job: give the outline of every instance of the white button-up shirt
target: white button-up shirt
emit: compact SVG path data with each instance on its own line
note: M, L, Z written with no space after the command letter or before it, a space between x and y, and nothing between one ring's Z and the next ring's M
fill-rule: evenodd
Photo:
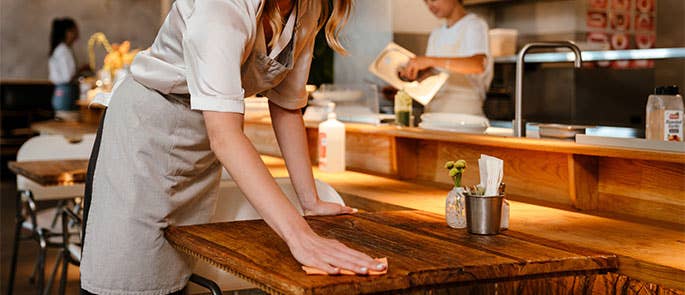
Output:
M241 70L254 48L256 38L263 35L259 31L259 17L263 6L260 0L176 0L150 49L138 54L131 66L131 74L139 83L165 94L172 93L190 93L191 109L198 110L244 113L244 98L258 93L245 93L242 86L246 79L263 79L252 71L245 75ZM281 37L269 56L278 55L290 41L294 41L294 65L286 77L271 89L259 89L273 102L290 109L300 108L307 104L305 86L310 66L320 7L318 9L302 8L297 9L298 20L296 25L293 15L289 18ZM293 29L295 38L291 40ZM319 1L308 1L315 4Z

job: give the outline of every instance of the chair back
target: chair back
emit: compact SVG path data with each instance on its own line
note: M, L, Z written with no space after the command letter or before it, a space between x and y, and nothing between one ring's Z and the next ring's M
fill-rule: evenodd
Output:
M235 182L231 181L222 181L220 186L218 200L216 206L215 212L210 222L222 222L248 220L253 220L262 218L247 200L244 195ZM342 198L331 186L324 182L316 179L315 184L320 200L345 205ZM296 193L289 178L284 177L282 178L275 178L276 182L287 197L296 208L301 215L303 212Z
M17 154L17 161L47 160L66 159L88 159L92 150L95 140L96 134L87 134L83 136L81 141L73 143L69 142L63 135L42 135L33 137L26 141L20 148Z

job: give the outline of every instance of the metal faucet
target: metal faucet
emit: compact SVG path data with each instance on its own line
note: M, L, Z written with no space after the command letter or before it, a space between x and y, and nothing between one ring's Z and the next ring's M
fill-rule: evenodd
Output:
M572 41L561 41L557 42L537 42L526 44L517 55L516 72L515 113L514 126L514 137L526 137L526 130L522 112L523 77L524 69L524 57L530 49L537 48L568 48L572 50L575 56L574 65L575 68L580 68L582 64L581 51Z

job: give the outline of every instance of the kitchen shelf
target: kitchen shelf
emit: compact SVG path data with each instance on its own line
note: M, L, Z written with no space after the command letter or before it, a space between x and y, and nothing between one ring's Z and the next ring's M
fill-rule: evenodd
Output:
M666 59L676 59L685 58L685 46L678 48L663 48L643 49L621 50L593 51L582 51L582 61L601 61L624 60L643 60ZM555 52L535 53L527 54L525 58L525 62L530 63L565 62L572 62L574 59L574 53L570 52ZM495 57L495 63L516 63L517 55L511 55L513 56Z

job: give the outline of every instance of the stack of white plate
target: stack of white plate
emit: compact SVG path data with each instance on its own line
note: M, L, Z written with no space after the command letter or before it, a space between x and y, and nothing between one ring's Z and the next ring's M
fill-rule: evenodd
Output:
M489 127L489 121L485 117L467 114L449 113L424 113L421 117L421 122L418 127L427 129L471 133L483 134Z

